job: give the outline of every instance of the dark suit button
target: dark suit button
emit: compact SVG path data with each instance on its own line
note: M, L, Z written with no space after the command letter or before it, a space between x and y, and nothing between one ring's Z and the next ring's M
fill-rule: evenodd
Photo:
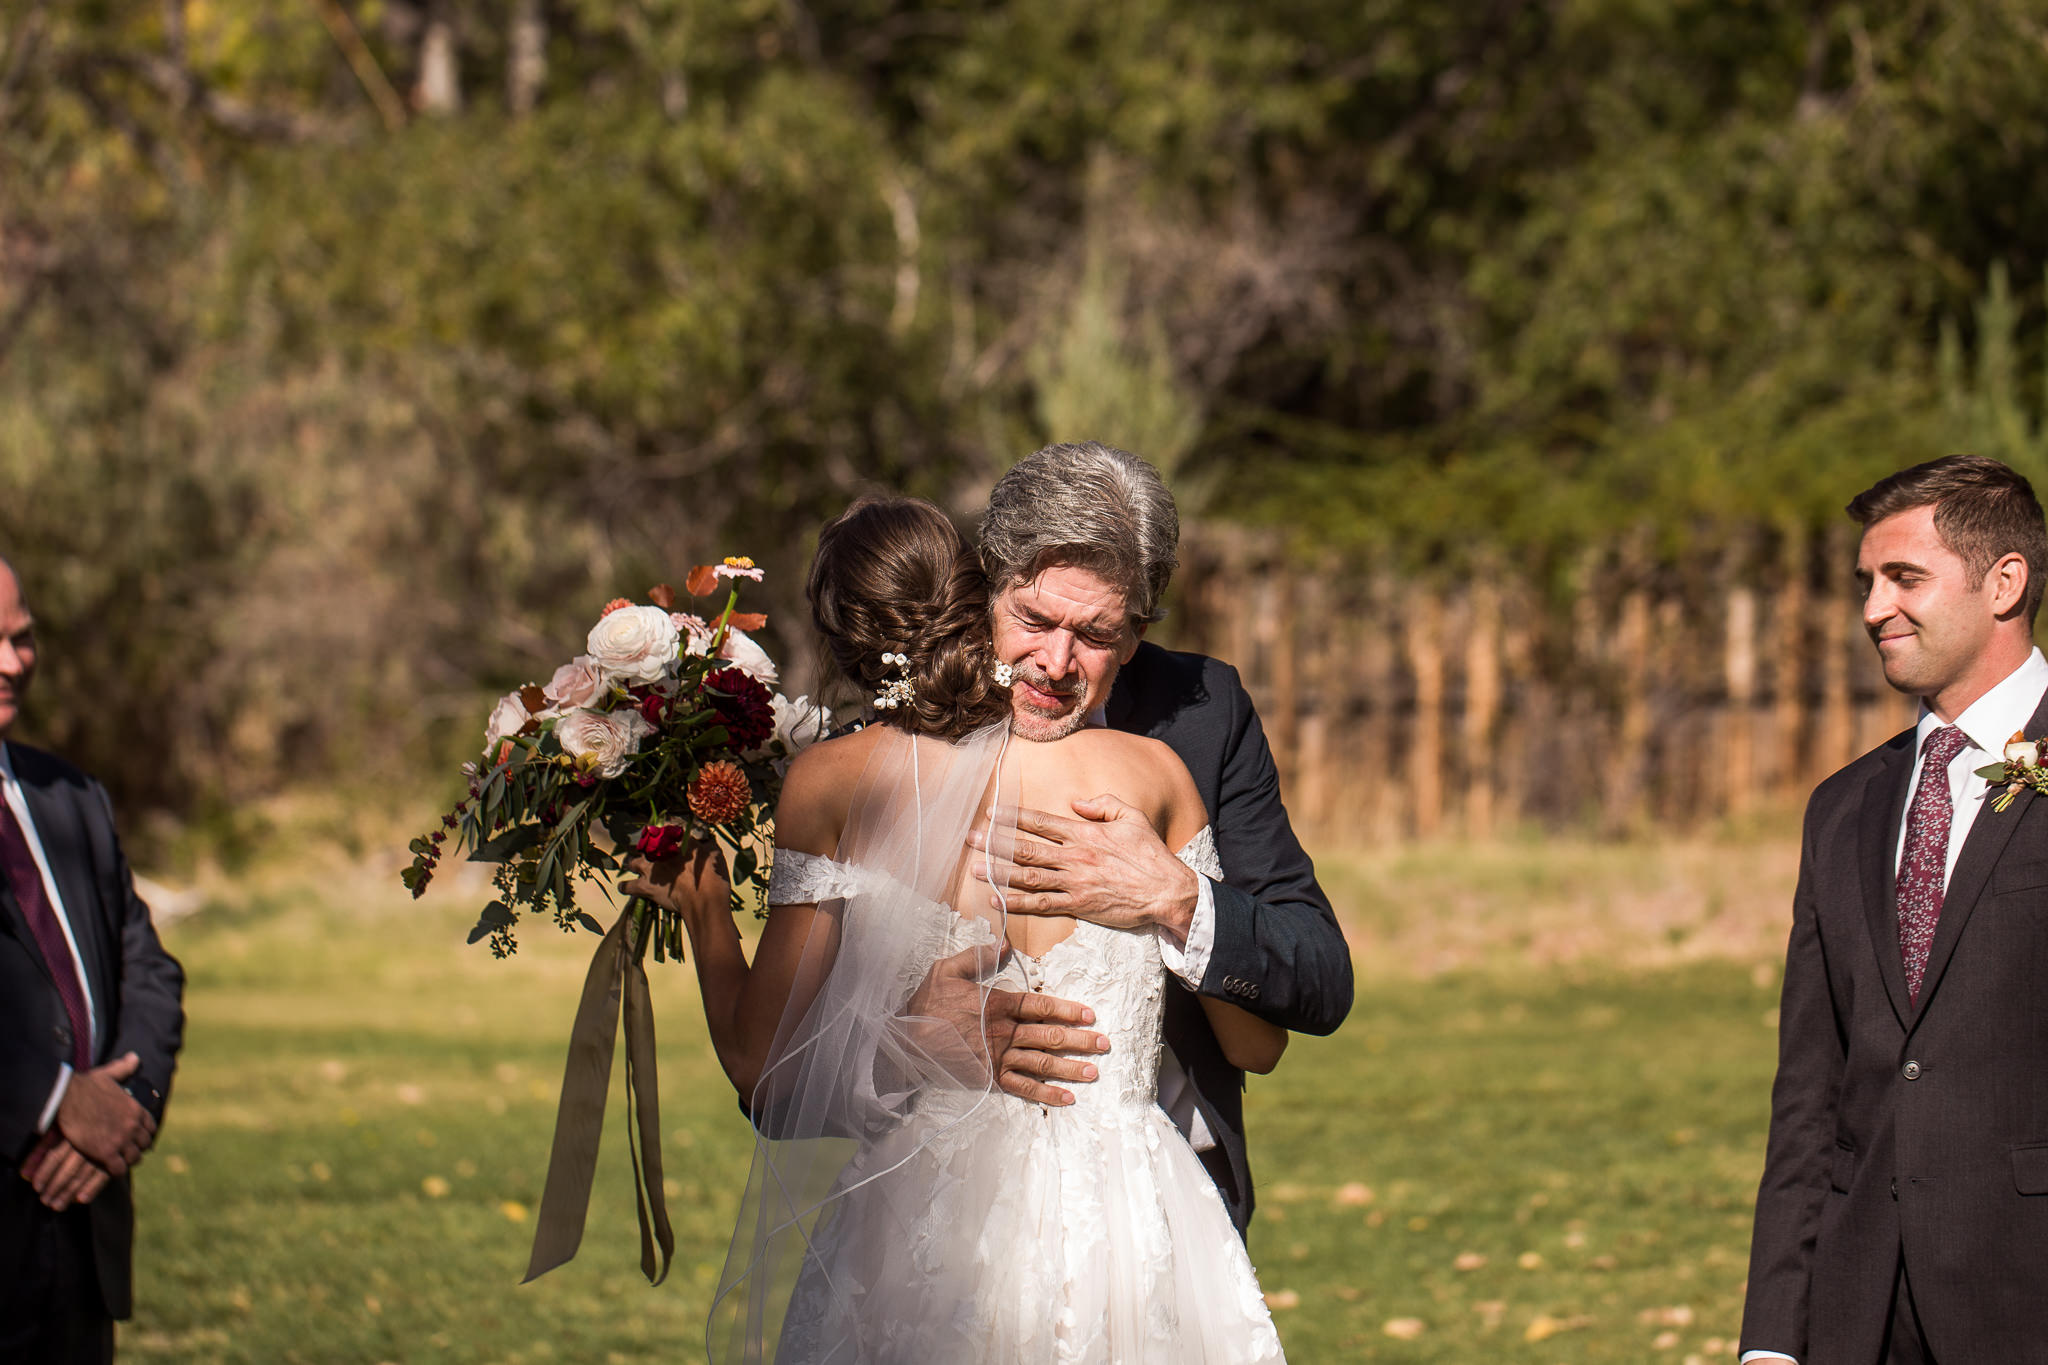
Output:
M1902 1068L1902 1076L1909 1081L1916 1080L1922 1075L1922 1066L1915 1060L1908 1060Z
M1255 983L1247 982L1243 993L1246 999L1257 999L1260 993L1259 986Z

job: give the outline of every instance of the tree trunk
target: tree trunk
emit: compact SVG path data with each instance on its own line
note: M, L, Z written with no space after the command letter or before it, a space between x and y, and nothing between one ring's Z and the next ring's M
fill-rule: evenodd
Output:
M452 115L460 111L462 102L456 39L453 17L445 0L436 0L429 7L421 41L418 82L414 92L414 105L423 113L440 116Z
M515 116L523 116L531 112L536 105L547 76L547 22L542 0L514 0L509 32L507 67L507 106Z

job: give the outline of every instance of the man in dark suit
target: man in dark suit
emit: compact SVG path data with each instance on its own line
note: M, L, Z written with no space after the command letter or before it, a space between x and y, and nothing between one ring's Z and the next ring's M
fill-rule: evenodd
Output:
M2004 787L1974 774L2005 759L2010 736L2048 734L2048 664L2032 643L2032 627L2048 578L2048 533L2027 480L1993 460L1954 456L1897 473L1857 497L1848 510L1864 527L1856 574L1866 590L1864 619L1891 685L1923 701L1919 723L1823 782L1808 806L1780 1014L1780 1054L1766 1162L1758 1197L1742 1336L1743 1360L1796 1360L1802 1365L2018 1365L2048 1361L2048 802L2026 789L2000 810Z
M52 755L6 740L36 665L33 624L14 570L0 559L0 1361L106 1362L113 1358L113 1321L130 1316L133 1213L128 1172L151 1142L163 1109L182 1032L182 972L160 944L116 839L109 800L100 785Z
M1242 1233L1254 1208L1241 1111L1244 1074L1226 1060L1197 996L1211 996L1293 1031L1327 1035L1341 1023L1352 1003L1352 968L1342 931L1286 816L1274 762L1252 703L1232 667L1200 655L1170 652L1142 641L1176 565L1178 520L1171 497L1153 468L1126 452L1091 443L1049 447L1020 462L994 489L982 526L981 553L992 586L995 655L1011 668L1015 731L1028 738L1050 739L1092 722L1150 736L1172 747L1189 769L1205 802L1224 872L1222 882L1198 876L1167 850L1146 817L1110 794L1076 805L1073 813L1019 812L1017 829L1033 837L996 851L1011 914L1072 916L1114 927L1157 929L1166 963L1187 989L1169 992L1160 1100L1203 1158ZM1086 1084L1094 1074L1086 1057L1102 1047L1083 1003L1027 997L1009 1011L990 1001L1004 1090L1045 1104L1073 1103L1065 1084Z

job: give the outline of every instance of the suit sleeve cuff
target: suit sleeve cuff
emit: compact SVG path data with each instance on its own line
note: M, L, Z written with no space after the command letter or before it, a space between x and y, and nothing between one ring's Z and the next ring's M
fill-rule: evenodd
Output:
M60 1062L57 1079L39 1118L37 1132L43 1134L49 1132L54 1123L73 1072L72 1066Z
M1781 1361L1790 1362L1790 1365L1798 1365L1795 1358L1776 1351L1757 1349L1743 1352L1737 1365L1748 1365L1754 1361Z
M1209 877L1197 875L1196 901L1184 942L1176 942L1173 936L1163 931L1158 934L1164 966L1190 987L1199 990L1208 968L1215 937L1215 913L1214 884Z

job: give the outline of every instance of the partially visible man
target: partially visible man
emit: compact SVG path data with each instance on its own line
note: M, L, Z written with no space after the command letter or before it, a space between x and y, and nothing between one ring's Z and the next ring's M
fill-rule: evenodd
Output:
M1025 739L1051 740L1093 722L1166 742L1186 764L1205 802L1225 875L1219 883L1197 875L1168 851L1145 816L1107 793L1068 812L1020 812L1017 828L1034 837L997 850L1012 914L1066 916L1118 928L1154 928L1168 966L1187 989L1168 992L1160 1102L1191 1140L1243 1232L1254 1207L1241 1113L1244 1073L1227 1062L1197 997L1208 995L1293 1031L1328 1035L1343 1021L1353 998L1349 948L1282 805L1276 767L1251 700L1228 664L1143 643L1177 564L1178 520L1173 500L1154 468L1128 452L1092 443L1050 446L1021 461L995 487L981 529L981 555L992 587L995 657L1011 667L1014 732ZM988 1011L1004 1089L1027 1099L1066 1105L1074 1097L1055 1083L1088 1084L1102 1040L1088 1028L1087 1004L1027 996L1013 1004L992 998Z
M1901 471L1856 497L1847 510L1864 528L1856 570L1865 593L1864 620L1891 686L1922 700L1919 723L1821 783L1807 809L1780 1014L1780 1058L1751 1252L1741 1358L1817 1365L2041 1365L2048 1355L2048 802L2026 789L2002 809L1978 769L2001 762L2011 736L2048 734L2048 664L2031 639L2048 574L2048 527L2027 480L1988 458L1951 457Z
M133 1216L128 1172L152 1141L163 1111L182 1034L182 971L161 945L119 846L107 793L92 779L50 754L8 740L37 663L33 622L14 568L0 559L0 1360L63 1364L113 1360L115 1320L130 1316Z

